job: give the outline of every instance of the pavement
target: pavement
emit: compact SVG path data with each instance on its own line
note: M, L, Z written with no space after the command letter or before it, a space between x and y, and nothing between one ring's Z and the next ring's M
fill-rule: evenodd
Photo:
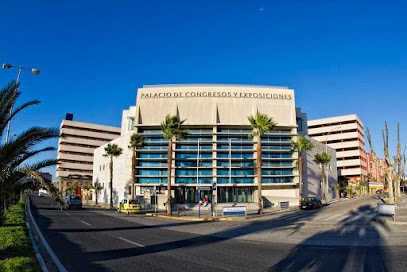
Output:
M178 212L177 211L173 212L171 216L167 216L165 211L147 211L146 216L153 216L178 220L191 221L212 221L216 220L223 221L233 221L265 217L277 214L291 212L295 212L299 210L297 206L292 206L282 209L279 207L265 208L263 214L259 215L257 209L248 209L245 215L223 215L221 211L217 211L215 217L209 209L202 209L199 211L195 209L185 210ZM403 192L394 205L395 209L395 215L382 214L376 213L374 220L391 225L407 225L407 194ZM387 204L388 199L383 195L378 196L383 204ZM337 200L335 200L328 204L335 204Z
M284 213L295 212L299 211L298 206L290 206L287 208L282 208L278 207L265 208L262 214L258 214L258 210L254 208L248 208L245 214L239 215L223 215L222 209L218 208L215 212L211 211L210 207L203 207L198 210L197 208L191 209L185 209L178 211L177 210L173 211L171 216L166 215L166 210L145 209L144 212L146 216L165 218L176 220L191 221L239 221L258 218L269 217L269 216ZM376 213L374 220L387 225L407 225L407 193L402 192L400 196L394 205L395 207L395 214L394 216ZM378 195L382 203L386 204L389 200L383 195ZM109 209L109 207L102 204L98 207ZM333 200L329 205L335 204L338 200ZM89 203L88 205L93 205Z

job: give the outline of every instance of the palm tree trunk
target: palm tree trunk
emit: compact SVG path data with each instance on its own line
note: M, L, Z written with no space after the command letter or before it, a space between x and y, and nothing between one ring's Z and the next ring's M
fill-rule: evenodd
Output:
M131 171L132 178L131 191L131 198L134 199L135 199L135 151L133 148L132 153L132 163L131 168L132 166Z
M302 176L303 166L302 153L300 152L298 152L298 156L299 156L298 160L299 166L299 205L301 205L302 197Z
M168 178L167 185L167 201L166 205L167 209L167 215L170 216L172 215L171 202L171 178L172 160L172 140L171 138L168 142L168 158L167 160L168 164L167 168L168 174L167 180Z
M261 140L260 136L258 136L257 143L257 168L258 188L258 214L263 214L263 208L262 189L262 161L261 144Z
M323 164L321 165L322 169L322 189L321 187L322 191L322 199L324 204L326 204L326 200L325 187L326 178L325 173L325 165Z
M112 157L109 165L110 171L110 184L109 182L110 190L110 208L113 208L113 183L112 185L113 181L113 159Z

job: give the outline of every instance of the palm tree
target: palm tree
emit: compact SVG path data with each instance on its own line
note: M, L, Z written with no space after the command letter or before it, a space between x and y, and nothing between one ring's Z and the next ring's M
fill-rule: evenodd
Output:
M327 186L326 181L325 168L327 164L331 161L332 157L325 152L321 152L323 153L317 153L314 158L314 162L321 165L322 183L322 197L323 201L326 205L327 202L326 195L326 190Z
M100 183L96 181L93 186L92 186L95 192L95 205L98 206L98 194L101 189L103 189L103 185L102 187Z
M298 136L296 141L292 140L291 141L291 146L292 150L298 152L298 159L299 179L299 204L301 204L302 198L302 182L303 162L303 153L306 152L311 151L314 147L310 140L304 137L300 136Z
M5 202L13 201L12 196L19 195L20 190L31 185L27 183L39 182L41 186L47 189L52 195L56 197L57 201L61 201L51 181L46 179L39 174L40 169L58 164L56 159L50 159L28 163L38 155L50 151L54 151L55 147L44 147L36 150L35 146L47 140L59 137L59 130L56 128L50 128L32 127L13 137L6 143L0 145L0 200L0 225L3 218L4 206ZM0 91L0 138L2 137L9 121L24 109L32 105L40 104L38 100L30 101L16 107L14 107L18 98L22 94L18 90L18 83L12 81ZM26 177L26 181L21 180Z
M105 152L103 155L104 157L108 157L110 160L109 164L110 178L109 186L110 188L110 208L113 208L113 158L116 157L120 156L122 153L122 148L121 148L116 144L110 144L110 143L104 148Z
M277 124L272 118L264 114L257 113L255 116L249 116L248 119L249 122L253 131L249 136L248 134L249 138L257 137L256 153L256 161L258 185L258 213L261 214L263 213L262 187L262 165L261 136L273 129Z
M175 140L180 140L185 137L189 132L181 127L185 121L185 119L181 121L178 116L174 115L175 116L166 115L165 120L161 124L161 129L163 133L163 137L168 139L167 167L167 201L166 205L167 209L167 215L172 215L171 204L171 183L172 161L172 156L173 144Z
M135 133L131 135L130 139L129 148L131 149L132 153L131 175L132 179L131 194L131 198L135 200L135 188L136 178L135 179L136 172L136 168L135 170L136 164L136 150L145 146L144 140L142 136L136 133Z

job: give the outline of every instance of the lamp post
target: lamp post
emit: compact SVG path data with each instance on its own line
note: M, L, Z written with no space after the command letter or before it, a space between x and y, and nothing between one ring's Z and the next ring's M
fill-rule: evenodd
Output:
M20 83L19 82L21 73L23 69L26 70L30 70L33 74L37 75L40 73L39 69L34 68L30 68L21 66L17 66L5 63L2 66L3 69L17 68L18 70L18 74L16 80L16 84ZM11 126L11 118L8 122L6 134L6 140L5 138L6 143L8 143ZM13 104L10 109L10 116L11 116L13 108Z
M198 138L197 151L196 171L196 176L198 191L198 218L200 218L200 211L201 201L200 192L199 175L199 168L200 150L200 138Z

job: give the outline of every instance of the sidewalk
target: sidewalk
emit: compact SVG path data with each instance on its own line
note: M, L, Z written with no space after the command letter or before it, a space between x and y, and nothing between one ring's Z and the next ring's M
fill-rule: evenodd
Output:
M178 220L193 221L212 221L216 220L223 221L235 221L265 217L275 214L300 211L297 206L292 206L283 209L279 207L265 208L262 215L258 214L256 209L248 209L245 215L224 215L220 209L213 215L209 209L202 209L199 211L195 209L190 209L177 212L178 211L173 211L171 216L167 216L165 210L156 211L146 211L146 216L154 216ZM407 225L407 194L402 193L400 197L395 204L395 217L387 215L381 215L377 214L375 220L380 221L389 225ZM334 202L330 204L336 204Z
M222 209L218 208L215 212L211 211L210 207L202 207L199 211L197 208L191 209L185 209L178 211L177 210L173 211L171 216L167 216L166 211L161 209L157 210L153 208L143 210L146 216L168 218L176 220L195 221L213 221L217 220L222 221L237 221L269 216L275 214L300 211L297 206L291 206L287 208L282 208L278 207L265 208L262 215L258 214L255 208L247 209L246 214L238 215L223 215ZM400 197L395 204L395 217L387 215L376 215L376 220L389 225L407 225L407 194L402 192ZM116 207L111 209L108 205L100 204L97 207L109 210L116 210ZM86 204L83 204L90 207L96 207L95 204L90 201ZM335 201L329 204L335 205Z
M272 214L284 213L289 212L294 212L299 210L297 206L291 206L287 208L274 207L270 208L265 208L262 215L258 214L258 209L247 209L245 214L233 215L224 215L222 210L218 209L214 212L211 211L210 207L204 207L199 210L195 208L196 209L190 209L177 211L173 211L171 216L167 216L166 211L162 210L156 212L154 211L146 211L145 215L149 216L153 216L165 218L169 218L177 220L192 221L216 221L214 220L223 221L236 221L249 219L268 216Z

